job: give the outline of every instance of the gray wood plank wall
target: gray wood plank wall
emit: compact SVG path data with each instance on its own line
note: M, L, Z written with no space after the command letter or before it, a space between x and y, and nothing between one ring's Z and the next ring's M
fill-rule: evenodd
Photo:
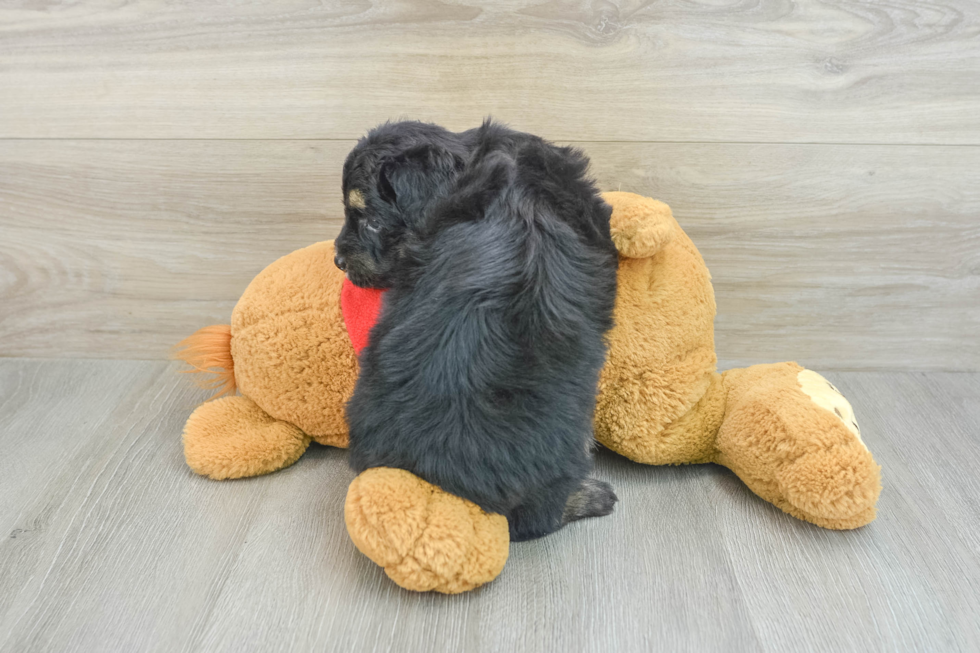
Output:
M969 0L873 2L649 3L528 2L459 4L433 2L311 3L297 1L265 4L134 2L0 6L0 356L162 358L171 344L201 325L227 321L237 296L264 264L293 249L335 235L340 226L339 167L354 138L379 120L402 117L428 118L454 128L471 127L488 114L589 152L601 185L664 198L700 247L714 275L719 306L718 347L721 358L738 363L786 359L832 369L980 369L980 67L980 5Z

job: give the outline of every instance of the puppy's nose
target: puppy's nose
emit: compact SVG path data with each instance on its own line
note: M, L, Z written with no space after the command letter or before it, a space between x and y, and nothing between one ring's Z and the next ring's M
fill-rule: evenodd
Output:
M334 260L336 266L342 271L346 271L346 261L344 257L339 254L336 254Z

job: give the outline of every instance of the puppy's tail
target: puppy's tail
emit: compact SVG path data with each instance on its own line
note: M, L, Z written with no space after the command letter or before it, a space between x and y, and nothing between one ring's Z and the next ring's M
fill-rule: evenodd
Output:
M212 325L199 330L176 345L171 357L182 360L193 368L182 372L209 375L210 378L198 377L194 379L199 387L220 391L211 400L236 391L236 382L234 372L234 363L231 353L231 327L227 325Z
M586 478L574 492L568 497L562 518L563 525L580 519L591 517L605 516L613 512L614 505L619 500L610 484L591 478Z

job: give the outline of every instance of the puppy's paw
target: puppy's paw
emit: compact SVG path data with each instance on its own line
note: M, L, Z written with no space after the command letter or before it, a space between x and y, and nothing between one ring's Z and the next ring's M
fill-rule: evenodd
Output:
M618 498L610 484L596 479L586 478L575 492L570 495L566 504L562 520L566 524L583 518L605 516L612 513Z

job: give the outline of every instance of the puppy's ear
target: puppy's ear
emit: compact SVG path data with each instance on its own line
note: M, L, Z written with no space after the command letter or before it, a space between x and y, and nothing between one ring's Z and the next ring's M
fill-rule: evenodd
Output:
M378 195L391 205L399 202L409 204L416 198L428 198L442 184L454 178L464 166L462 159L443 148L429 144L416 147L384 161L380 167L377 182Z
M393 205L397 200L397 194L391 182L391 178L394 167L393 161L389 159L382 164L378 175L377 188L379 196L386 202Z
M442 204L443 225L448 221L455 222L478 220L483 218L486 211L496 197L513 185L516 172L516 163L512 157L502 152L493 152L472 162L465 172L460 175L454 191Z

